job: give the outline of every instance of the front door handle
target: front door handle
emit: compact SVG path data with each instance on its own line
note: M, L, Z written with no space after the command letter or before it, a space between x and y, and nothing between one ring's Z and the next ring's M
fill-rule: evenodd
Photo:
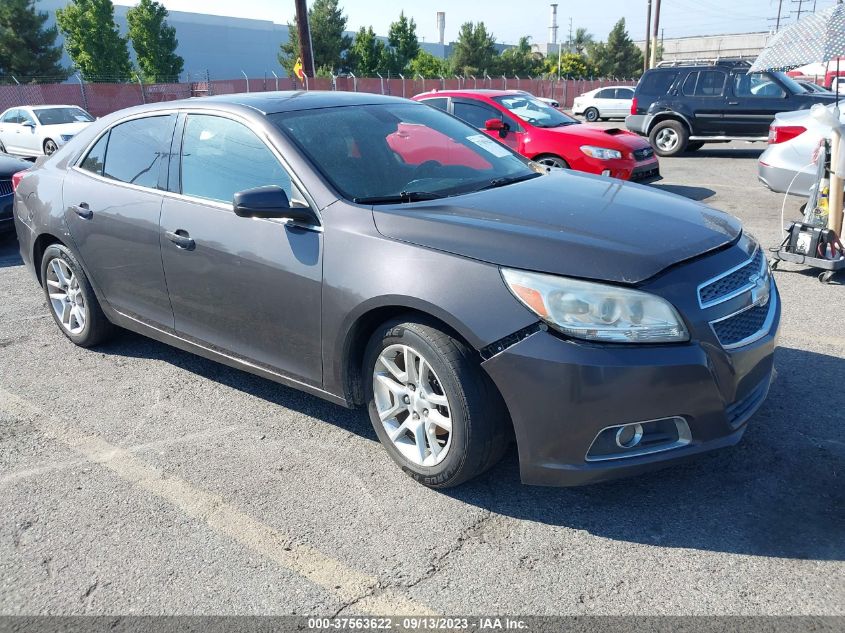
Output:
M165 232L166 237L178 247L185 250L193 250L195 247L195 242L186 231L180 229L174 232L168 231Z
M737 101L730 101L729 100L728 105L737 105L740 103Z
M93 215L93 211L92 211L87 203L83 202L78 205L71 207L74 212L79 216L84 219L91 219Z

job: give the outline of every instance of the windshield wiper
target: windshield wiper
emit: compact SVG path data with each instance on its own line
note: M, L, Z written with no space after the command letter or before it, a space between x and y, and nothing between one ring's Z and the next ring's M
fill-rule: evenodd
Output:
M480 191L499 187L530 179L542 175L541 173L534 172L517 176L503 177L490 180L488 184L474 191Z
M404 203L428 200L432 200L447 197L444 195L431 192L421 191L404 191L394 195L363 197L353 198L353 202L361 204L377 204Z

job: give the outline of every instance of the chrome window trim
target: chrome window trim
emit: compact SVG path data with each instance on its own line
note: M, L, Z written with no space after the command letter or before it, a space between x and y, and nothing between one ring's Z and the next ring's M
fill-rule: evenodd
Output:
M738 265L698 285L696 291L697 299L701 309L706 309L730 300L754 288L756 284L750 282L740 288L729 294L707 302L702 302L701 297L701 293L702 289L726 277L743 268L753 262L761 248L758 246L750 257ZM764 255L763 260L763 265L760 271L761 274L767 272L768 263Z
M767 298L756 302L738 311L710 322L710 326L713 334L725 350L732 350L755 342L761 339L767 335L772 326L778 300L774 281L771 277L769 280L769 294ZM716 332L714 325L721 322L735 317L751 309L765 305L768 301L768 312L765 321L759 330L753 334L737 342L727 345L722 344Z
M303 225L283 222L296 227L322 231L323 221L319 208L311 195L300 179L264 131L257 130L250 120L237 114L210 108L194 107L187 108L169 108L129 114L111 123L99 134L73 159L71 168L77 171L110 183L148 192L156 192L169 197L215 206L233 211L232 205L213 200L155 188L142 187L95 174L81 168L81 163L96 143L116 126L136 119L158 116L169 116L175 114L216 116L228 119L244 125L266 146L279 162L283 169L306 199L309 206L320 222L316 225Z

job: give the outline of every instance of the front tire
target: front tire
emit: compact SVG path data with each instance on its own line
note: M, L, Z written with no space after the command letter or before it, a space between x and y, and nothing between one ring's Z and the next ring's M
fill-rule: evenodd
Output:
M510 435L504 403L489 378L483 374L476 356L465 344L434 326L423 322L398 319L384 325L375 332L366 348L364 360L364 385L370 418L378 437L393 460L416 481L431 488L446 488L458 485L484 472L499 460L507 447Z
M550 154L546 154L535 157L533 161L546 167L562 169L568 169L570 168L567 162L562 158L558 156Z
M52 155L58 148L56 142L49 138L44 141L43 146L44 155L48 156Z
M61 244L52 244L45 250L41 264L41 279L48 306L59 329L74 343L82 347L92 347L104 341L113 334L114 327L107 319L80 264L71 251Z
M689 134L687 128L681 123L675 120L665 120L659 122L654 126L649 135L650 142L658 156L665 157L670 157L675 156L685 151L688 143Z
M595 107L590 107L585 110L584 115L585 119L589 122L594 122L598 121L599 117L599 112Z

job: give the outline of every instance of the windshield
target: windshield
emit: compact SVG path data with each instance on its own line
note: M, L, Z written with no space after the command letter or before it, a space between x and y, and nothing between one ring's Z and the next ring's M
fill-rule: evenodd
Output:
M538 175L529 162L492 138L435 108L416 103L392 103L388 104L334 107L272 114L267 117L299 147L324 177L346 198L363 203L413 201L466 193Z
M56 108L38 109L34 110L35 115L42 125L52 125L73 123L80 122L90 122L94 120L92 116L80 108Z
M557 127L578 124L578 121L532 96L519 94L496 97L492 98L524 121L534 126L546 128Z
M782 84L786 86L789 91L794 94L801 94L811 92L805 88L789 76L782 72L773 72L771 74L778 78Z

